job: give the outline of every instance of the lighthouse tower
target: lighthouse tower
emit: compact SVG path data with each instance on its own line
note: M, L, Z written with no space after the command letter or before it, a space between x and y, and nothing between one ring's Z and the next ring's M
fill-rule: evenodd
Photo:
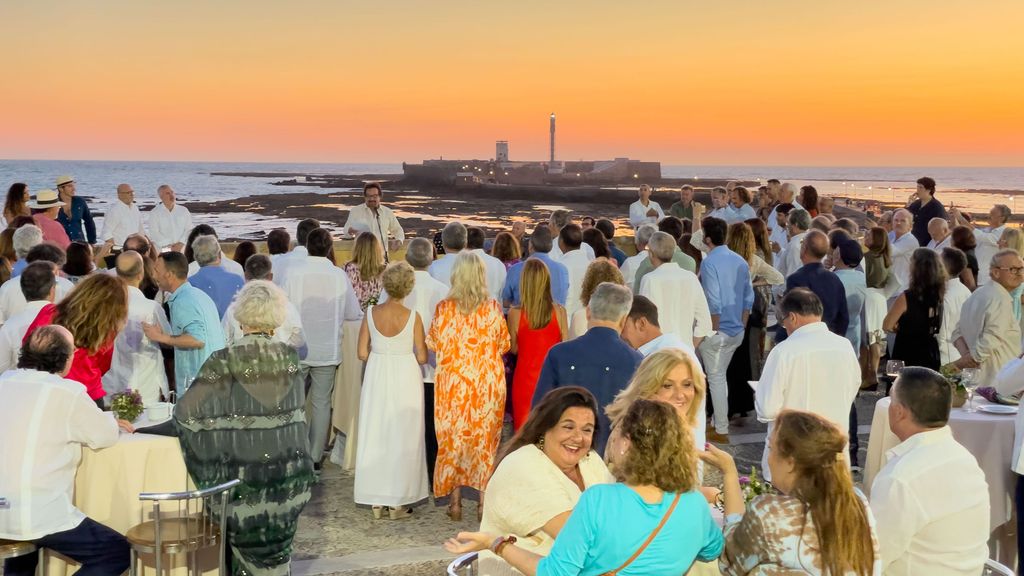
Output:
M556 120L555 113L551 113L550 118L550 162L553 164L555 161L555 144L556 124Z

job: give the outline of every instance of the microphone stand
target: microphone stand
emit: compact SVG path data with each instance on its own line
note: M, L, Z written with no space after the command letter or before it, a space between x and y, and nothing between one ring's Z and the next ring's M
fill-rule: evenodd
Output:
M380 220L379 208L374 210L376 222L378 226L378 230L383 245L385 265L389 265L388 244L388 240L382 228Z

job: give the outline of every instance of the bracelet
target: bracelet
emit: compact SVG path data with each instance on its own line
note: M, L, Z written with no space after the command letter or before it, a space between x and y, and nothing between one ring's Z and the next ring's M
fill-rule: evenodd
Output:
M502 551L507 545L514 544L518 539L513 535L510 535L496 538L489 548L496 555L500 557Z

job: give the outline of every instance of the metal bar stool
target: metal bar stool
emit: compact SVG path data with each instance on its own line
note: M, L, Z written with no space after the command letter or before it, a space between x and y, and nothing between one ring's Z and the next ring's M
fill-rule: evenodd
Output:
M219 575L225 576L226 527L228 499L232 488L240 484L240 480L236 479L207 489L170 493L140 493L139 500L153 502L152 513L154 519L132 527L125 535L131 547L131 575L136 576L138 572L138 553L154 553L157 576L162 576L163 554L189 553L190 557L187 567L190 574L200 576L197 558L197 551L219 545ZM174 503L177 509L175 515L163 518L161 512L161 503ZM219 495L219 504L215 501Z

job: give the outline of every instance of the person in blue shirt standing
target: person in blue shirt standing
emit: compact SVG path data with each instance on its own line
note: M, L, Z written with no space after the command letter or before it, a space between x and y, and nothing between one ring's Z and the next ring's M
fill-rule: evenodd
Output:
M632 304L633 295L629 289L620 285L606 282L598 285L591 297L587 307L588 331L578 338L555 345L547 352L535 390L532 405L536 406L551 389L564 386L581 386L594 394L600 408L597 432L593 443L594 449L602 455L610 432L610 421L603 408L612 402L617 394L627 386L643 357L620 337Z
M196 238L193 242L192 247L195 260L200 266L199 271L189 278L189 283L206 293L215 303L219 315L222 319L233 299L244 284L244 279L220 266L221 250L217 237L210 235L203 235Z
M553 260L548 254L553 246L553 236L549 227L542 225L536 228L531 235L529 245L531 254L529 259L537 259L543 262L548 268L551 278L551 289L553 297L557 303L565 307L568 293L569 277L567 268L562 264ZM520 305L521 301L520 281L525 261L511 266L508 271L505 284L501 294L503 307L507 308Z
M749 266L743 258L725 246L728 226L725 220L710 216L702 220L701 225L704 232L704 243L710 250L701 262L700 277L711 316L714 333L701 342L699 350L706 372L709 392L712 400L714 430L707 435L710 442L729 443L728 396L727 369L733 355L742 342L746 323L752 309L754 298Z
M157 325L143 323L143 331L149 339L161 345L174 348L174 374L177 394L183 394L195 378L206 359L214 352L225 347L225 340L220 318L215 304L204 292L193 286L187 280L188 262L183 254L171 251L160 254L154 267L154 278L161 289L169 293L168 302L170 313L171 334L167 334Z
M800 257L803 266L789 275L786 282L786 291L799 287L808 288L821 300L824 311L822 318L832 333L845 337L851 321L844 284L836 274L825 268L822 263L830 248L829 238L822 232L815 230L808 232L801 246ZM776 343L786 340L787 332L780 325L776 334Z
M94 220L88 205L84 199L76 196L76 186L73 178L67 175L56 178L57 191L60 199L64 204L58 213L57 220L64 228L71 241L87 241L91 245L96 245L96 228Z

